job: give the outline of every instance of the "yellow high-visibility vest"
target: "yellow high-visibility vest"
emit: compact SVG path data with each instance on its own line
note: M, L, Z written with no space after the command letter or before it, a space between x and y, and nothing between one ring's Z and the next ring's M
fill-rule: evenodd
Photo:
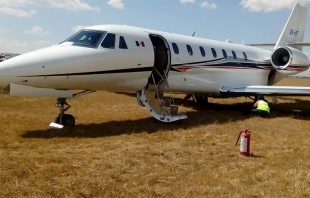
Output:
M267 111L269 113L270 113L270 109L268 103L262 100L259 100L258 104L257 109Z

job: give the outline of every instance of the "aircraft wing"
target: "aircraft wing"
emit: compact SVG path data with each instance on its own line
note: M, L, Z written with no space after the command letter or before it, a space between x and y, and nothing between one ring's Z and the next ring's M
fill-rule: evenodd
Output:
M269 96L310 96L310 87L292 86L251 86L241 87L231 88L223 86L222 88L221 86L220 92L222 95L241 96L256 96L260 95Z

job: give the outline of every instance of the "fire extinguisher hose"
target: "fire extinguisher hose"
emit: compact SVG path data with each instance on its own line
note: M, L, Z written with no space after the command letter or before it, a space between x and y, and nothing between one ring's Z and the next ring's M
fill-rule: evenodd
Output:
M250 133L250 131L246 129L246 130L240 132L239 134L236 142L235 144L236 146L238 142L242 133L242 132L249 133Z
M237 145L240 138L242 132L243 132L245 131L241 131L239 134L236 142L235 145Z

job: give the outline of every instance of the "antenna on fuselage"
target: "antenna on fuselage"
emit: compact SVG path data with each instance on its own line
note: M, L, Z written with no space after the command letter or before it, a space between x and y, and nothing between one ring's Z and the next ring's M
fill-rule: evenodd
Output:
M192 35L192 37L194 37L196 33L196 30Z

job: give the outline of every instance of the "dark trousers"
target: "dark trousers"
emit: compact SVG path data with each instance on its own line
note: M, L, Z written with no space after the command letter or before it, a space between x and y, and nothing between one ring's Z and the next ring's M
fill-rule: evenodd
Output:
M245 111L242 113L243 115L256 114L261 116L262 117L267 118L265 117L269 116L269 113L266 111L258 109L250 109L252 110Z

